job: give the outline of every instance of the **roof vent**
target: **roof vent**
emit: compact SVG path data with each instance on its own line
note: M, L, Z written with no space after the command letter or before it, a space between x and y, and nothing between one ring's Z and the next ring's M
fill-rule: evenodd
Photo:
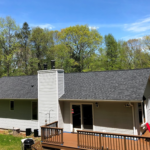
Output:
M51 60L51 69L55 69L55 60Z
M47 64L45 64L47 63L43 64L44 70L47 70Z

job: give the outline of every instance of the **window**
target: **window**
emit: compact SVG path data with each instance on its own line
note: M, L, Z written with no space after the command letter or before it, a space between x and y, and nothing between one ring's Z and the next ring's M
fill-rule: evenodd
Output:
M37 102L32 102L32 118L33 120L37 120L38 116L37 117L37 112L38 108L37 110L38 106L37 108Z
M14 110L14 101L10 101L10 110Z

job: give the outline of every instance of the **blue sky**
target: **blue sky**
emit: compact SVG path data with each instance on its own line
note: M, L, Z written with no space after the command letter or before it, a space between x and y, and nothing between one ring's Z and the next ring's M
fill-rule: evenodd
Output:
M113 34L117 40L122 39L127 40L131 38L139 38L145 35L150 35L150 0L24 0L26 1L20 0L0 0L0 17L10 16L15 19L17 24L22 26L23 22L27 22L32 27L37 26L44 27L48 28L52 30L59 30L63 28L79 24L87 24L90 28L94 28L98 30L100 34L104 36L109 33Z

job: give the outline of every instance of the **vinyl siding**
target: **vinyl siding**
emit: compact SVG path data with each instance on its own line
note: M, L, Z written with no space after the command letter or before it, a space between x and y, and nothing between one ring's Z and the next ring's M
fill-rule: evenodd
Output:
M58 96L57 89L56 76L57 72L53 72L55 71L51 72L39 72L38 77L38 104L39 116L39 130L41 126L45 124L45 120L47 119L47 123L50 123L58 120L57 114L58 116ZM49 112L50 114L50 119L49 116Z
M147 120L150 125L150 97L147 101Z
M147 121L150 125L150 80L148 80L145 91L144 96L146 97L146 101L147 113Z
M13 127L16 128L20 128L21 131L25 131L27 127L28 128L31 128L33 133L34 129L38 129L38 121L36 120L30 120L16 119L2 118L0 118L0 128L9 129L13 129Z
M126 104L122 102L119 103L119 102L110 103L112 102L100 102L99 104L99 108L97 108L93 102L87 102L89 103L93 103L94 111L93 109L94 115L94 131L102 131L114 133L133 134L133 124L132 111L132 107L127 108L127 107L123 106ZM64 123L64 131L71 132L73 131L71 131L70 108L70 102L64 102L64 109L63 113ZM73 102L71 103L75 103L77 102Z
M62 128L64 127L63 116L63 102L59 102L58 107L58 125L61 129Z
M58 98L60 98L64 93L64 71L58 71Z
M14 100L14 110L10 110L10 100L0 100L0 118L7 118L16 119L31 120L32 118L32 101L30 100ZM1 124L0 126L1 128Z
M63 106L64 110L63 108L63 113L64 127L64 131L68 132L72 132L71 129L70 122L71 124L70 115L70 102L63 102Z
M52 123L50 122L59 121L58 126L61 127L63 126L62 111L62 104L59 104L58 99L59 96L63 96L62 95L64 91L64 72L63 70L59 70L55 69L57 70L52 70L38 71L38 97L39 115L39 130L41 126L45 124L45 120L47 120L47 123ZM49 115L50 113L50 117L49 119Z

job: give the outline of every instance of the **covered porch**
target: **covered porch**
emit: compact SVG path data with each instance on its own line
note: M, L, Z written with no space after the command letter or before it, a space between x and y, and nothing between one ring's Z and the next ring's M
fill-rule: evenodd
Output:
M62 101L64 100L59 100L59 102L58 127L63 128L65 133L77 132L77 130L84 130L93 131L104 132L115 133L124 134L139 135L143 134L141 132L139 114L139 103L137 102L132 103L120 101L112 102L114 101L102 101L88 100L90 101L82 100L83 101L77 100L79 101L71 100Z

